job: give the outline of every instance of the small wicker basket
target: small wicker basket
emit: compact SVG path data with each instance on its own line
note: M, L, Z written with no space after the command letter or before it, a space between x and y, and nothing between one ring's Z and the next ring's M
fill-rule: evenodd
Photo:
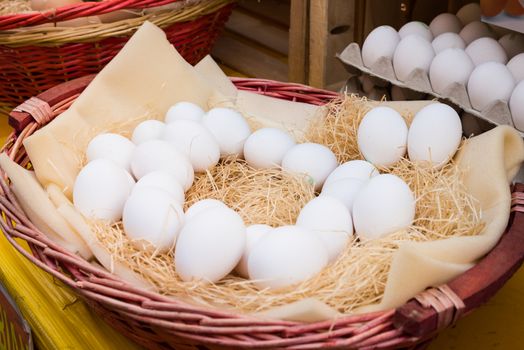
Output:
M66 6L52 11L32 13L24 13L0 16L0 97L0 103L13 107L30 98L62 82L98 72L115 56L134 32L145 20L150 21L163 29L168 39L188 62L194 64L210 52L212 47L229 16L234 5L234 0L106 0L99 2L88 2ZM53 23L93 16L114 13L122 10L134 12L135 17L108 23L87 24L76 27L65 27L53 26ZM173 9L146 12L147 8L172 4Z
M103 319L131 339L149 349L224 349L247 348L312 349L336 348L359 349L423 349L440 330L453 324L463 315L472 311L496 293L524 261L524 185L514 185L512 199L512 211L507 230L495 248L470 270L454 279L447 284L428 289L397 309L343 317L335 320L307 324L274 320L262 320L242 315L190 305L161 295L132 287L115 276L56 245L37 229L20 209L16 199L2 176L1 181L0 210L6 220L0 220L0 226L12 245L33 262L69 286L92 306ZM322 104L335 97L334 93L300 85L250 79L233 79L238 88L283 99ZM60 85L38 96L42 108L34 107L33 114L47 113L47 121L65 110L91 80L90 76ZM27 165L28 159L20 142L41 126L27 112L14 112L11 116L12 124L23 128L12 134L3 148L18 163ZM32 255L21 247L14 238L26 240L32 249Z

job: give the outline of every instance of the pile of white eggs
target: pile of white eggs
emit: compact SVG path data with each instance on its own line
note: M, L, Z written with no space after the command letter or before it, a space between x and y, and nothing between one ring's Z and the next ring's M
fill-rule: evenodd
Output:
M366 160L353 160L340 165L332 151L324 145L313 143L297 144L287 132L274 128L263 128L253 132L242 115L232 109L216 108L205 112L193 103L180 102L169 109L164 121L148 120L141 123L134 129L131 140L114 133L99 134L89 142L86 152L88 162L79 173L74 185L73 204L85 217L112 223L122 220L124 232L137 248L161 252L173 251L176 271L184 281L199 280L216 282L235 270L238 275L251 279L261 288L278 288L302 281L314 275L336 259L350 242L354 231L360 240L375 239L405 229L412 223L415 213L415 198L408 185L396 175L379 173L376 167L387 168L408 154L410 159L434 167L441 167L454 155L461 138L461 125L457 113L447 105L437 103L429 105L417 113L409 129L399 112L387 107L375 107L365 115L358 128L358 145ZM303 207L294 225L275 228L261 224L246 226L239 214L217 199L206 199L196 202L184 212L185 193L192 185L195 172L204 172L216 165L222 156L243 157L254 168L280 168L284 171L302 174L320 194Z
M365 66L371 67L380 59L384 57L392 61L395 74L399 81L408 81L412 73L418 70L428 74L433 91L444 96L455 84L466 86L472 108L482 112L498 101L508 102L515 127L524 132L524 36L519 33L508 33L496 40L497 34L493 28L480 21L481 13L479 5L475 3L470 3L459 10L456 15L445 13L436 16L428 26L424 23L416 21L405 24L398 32L390 26L381 26L374 29L367 37L362 48L362 59Z

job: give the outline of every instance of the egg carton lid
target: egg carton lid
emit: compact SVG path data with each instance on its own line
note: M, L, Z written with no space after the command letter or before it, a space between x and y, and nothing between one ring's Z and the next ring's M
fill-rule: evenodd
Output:
M502 12L497 15L492 17L482 16L481 19L482 22L504 28L509 29L516 32L523 33L524 35L524 21L522 16L512 16ZM524 4L524 2L521 1L521 4Z
M366 73L373 77L379 78L397 86L432 95L437 98L447 100L454 104L464 111L496 125L509 125L514 127L514 125L509 108L508 101L500 100L495 101L482 111L478 111L472 108L465 84L453 83L445 89L444 94L438 94L433 90L427 73L420 69L416 69L410 73L405 82L398 80L395 74L393 67L392 60L387 57L380 57L370 68L366 67L363 63L360 46L356 43L351 43L340 53L335 56L343 63L350 74L356 74L358 71ZM524 137L524 132L519 130L520 134Z

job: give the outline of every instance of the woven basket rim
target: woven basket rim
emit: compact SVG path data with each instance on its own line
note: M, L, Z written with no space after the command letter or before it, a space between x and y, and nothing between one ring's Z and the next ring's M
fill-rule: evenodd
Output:
M165 329L169 333L198 343L237 347L259 346L264 347L286 347L312 348L324 346L369 347L393 348L402 345L413 345L434 336L435 329L428 329L418 336L405 333L405 328L392 324L399 309L359 315L342 316L338 319L308 324L275 320L260 320L248 315L209 309L203 306L194 305L129 285L105 270L90 264L80 257L69 252L54 243L36 229L17 207L16 200L2 177L0 183L3 193L0 197L0 210L19 223L14 227L10 221L0 221L0 225L11 244L31 261L69 286L86 299L134 320ZM232 78L235 85L241 89L278 94L290 99L318 104L338 94L300 84L282 83L264 79ZM33 122L24 129L18 138L12 134L2 150L16 150L22 139L38 129L39 125ZM508 227L524 237L524 214L514 213ZM520 186L514 200L515 209L524 205L524 186ZM513 253L519 267L524 257L524 242ZM16 242L15 237L21 238L30 243L34 255L26 251ZM70 97L67 103L54 107L57 115L64 111L77 95ZM11 156L18 162L24 160L15 152L10 152ZM488 255L501 253L497 246ZM58 269L57 262L67 271L67 275ZM434 310L420 309L428 314L435 314ZM515 271L514 267L504 272L504 276ZM506 242L513 249L516 244ZM507 240L508 232L500 241Z
M177 2L183 2L187 0L104 0L96 2L84 2L62 6L55 9L45 11L0 15L0 30L12 29L22 27L68 20L83 17L104 14L123 9L134 9L141 10L147 8L161 6ZM195 0L198 2L206 0ZM189 2L195 2L190 0Z
M215 13L224 7L234 2L236 0L200 0L188 3L181 8L174 11L160 11L156 13L143 14L140 16L108 23L97 23L74 27L27 27L3 30L0 26L0 45L4 45L10 47L17 47L29 45L50 46L67 44L68 43L81 43L97 41L117 36L130 36L147 20L163 29L177 23L191 21L203 16ZM170 3L181 0L171 0Z

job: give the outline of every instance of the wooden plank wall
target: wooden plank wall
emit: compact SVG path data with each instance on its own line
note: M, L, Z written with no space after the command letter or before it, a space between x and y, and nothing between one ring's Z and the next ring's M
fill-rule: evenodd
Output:
M355 6L355 1L351 0L310 0L309 61L309 84L313 86L336 90L342 87L347 78L347 74L343 66L336 58L336 54L342 51L348 44L354 40L355 18L354 14Z
M308 77L309 69L308 64L309 60L308 56L309 52L309 1L291 0L290 13L289 45L288 66L288 77L289 81L304 84L308 83Z
M228 21L225 30L214 47L212 54L219 62L247 76L283 81L288 81L289 24L290 20L290 0L265 0L261 1L241 0Z
M218 41L212 53L219 62L245 75L276 80L296 82L336 90L342 86L347 77L342 66L334 56L353 40L355 28L355 4L362 0L241 0L226 26L226 30Z
M296 82L337 91L345 82L347 74L335 55L340 52L350 43L354 41L361 44L369 32L377 26L385 24L392 25L397 28L411 19L429 22L436 14L450 10L454 11L471 0L454 0L442 1L432 0L429 7L427 1L402 0L240 0L213 52L214 56L225 65L245 75L276 80Z

